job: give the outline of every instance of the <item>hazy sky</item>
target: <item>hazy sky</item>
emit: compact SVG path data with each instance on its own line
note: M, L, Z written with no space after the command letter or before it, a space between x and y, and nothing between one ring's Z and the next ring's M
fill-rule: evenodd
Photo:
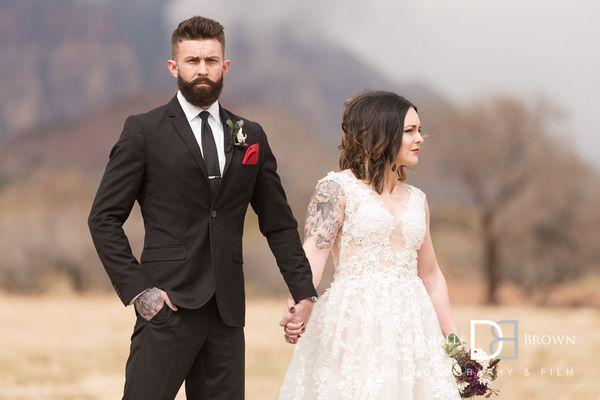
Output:
M566 111L567 118L557 131L565 137L567 147L571 142L588 159L600 167L600 112L597 108L600 97L600 25L596 20L600 15L600 3L585 0L563 1L523 0L510 2L495 0L421 0L409 2L386 0L357 1L284 1L250 0L208 1L179 0L173 3L168 17L172 23L195 14L212 16L226 25L241 19L252 23L256 29L264 29L277 23L286 22L287 27L300 35L304 32L318 30L373 65L389 77L398 82L423 82L451 99L466 104L496 93L515 95L531 101L542 96Z

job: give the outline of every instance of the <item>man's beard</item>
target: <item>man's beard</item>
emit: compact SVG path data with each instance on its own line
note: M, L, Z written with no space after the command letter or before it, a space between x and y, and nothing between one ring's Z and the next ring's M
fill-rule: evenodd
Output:
M192 104L199 107L205 107L209 106L218 100L223 87L223 76L216 82L204 77L199 77L189 82L185 81L179 74L177 80L179 89L187 101ZM204 87L197 86L200 83L206 83L209 85Z

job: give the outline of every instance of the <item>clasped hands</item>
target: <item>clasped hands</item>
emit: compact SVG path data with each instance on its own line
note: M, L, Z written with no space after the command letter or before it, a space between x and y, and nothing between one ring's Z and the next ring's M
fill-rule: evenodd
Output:
M280 321L279 324L284 330L284 337L287 343L292 344L296 344L298 340L304 332L312 311L314 303L308 299L302 300L296 304L293 299L289 298Z

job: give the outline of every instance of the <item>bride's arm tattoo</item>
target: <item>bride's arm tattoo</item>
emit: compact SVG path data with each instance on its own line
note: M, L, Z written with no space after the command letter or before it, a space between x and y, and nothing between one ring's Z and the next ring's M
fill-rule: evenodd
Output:
M311 237L315 237L315 244L317 248L322 249L331 247L339 229L342 223L343 211L342 212L343 192L341 187L337 182L331 181L325 181L318 184L315 188L308 207L305 225L305 240Z
M144 319L149 320L153 318L163 306L164 300L161 294L161 290L155 287L153 287L143 292L134 302L135 306L137 310Z

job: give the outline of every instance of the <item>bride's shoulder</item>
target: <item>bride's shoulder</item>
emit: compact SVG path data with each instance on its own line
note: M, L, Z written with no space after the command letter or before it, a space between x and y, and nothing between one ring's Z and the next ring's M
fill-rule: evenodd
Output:
M328 173L317 181L314 192L323 198L335 198L342 202L344 202L349 190L348 177L343 171L329 171Z
M410 187L412 191L420 194L425 195L425 192L423 190L416 186L411 184L406 183L406 185Z
M426 198L426 194L423 190L416 186L409 184L407 184L407 185L414 194L416 194L416 198L417 197L424 200Z
M343 171L335 171L331 170L324 176L318 180L318 183L329 181L333 181L342 184L347 181L350 177L347 172Z

